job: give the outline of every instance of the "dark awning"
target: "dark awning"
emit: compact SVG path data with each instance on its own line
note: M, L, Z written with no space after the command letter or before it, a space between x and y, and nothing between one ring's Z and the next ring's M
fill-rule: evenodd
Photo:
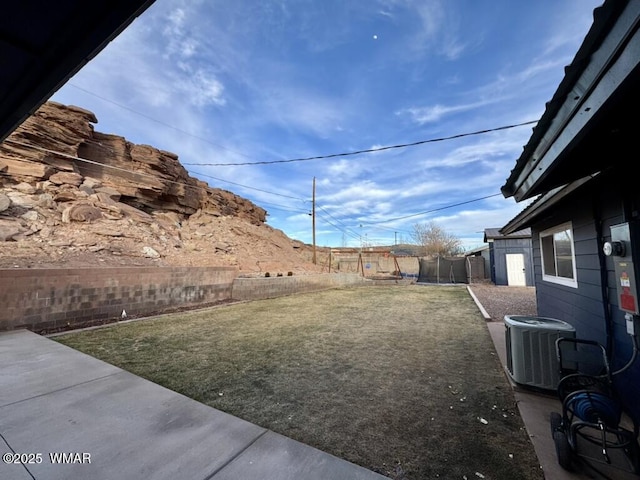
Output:
M102 49L139 15L151 5L155 0L16 0L3 2L0 18L0 142L4 139L72 76Z

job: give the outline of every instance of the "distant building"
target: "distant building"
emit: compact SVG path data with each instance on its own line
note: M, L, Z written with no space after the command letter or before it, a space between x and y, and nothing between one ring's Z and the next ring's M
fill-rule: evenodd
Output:
M531 229L528 228L505 235L500 232L500 228L486 228L484 234L484 242L489 243L489 269L491 281L496 285L521 286L534 286L532 242L531 237Z

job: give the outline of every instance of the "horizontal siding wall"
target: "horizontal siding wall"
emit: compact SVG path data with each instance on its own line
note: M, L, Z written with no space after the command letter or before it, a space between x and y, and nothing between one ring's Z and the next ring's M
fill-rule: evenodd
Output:
M533 227L534 258L539 315L565 320L575 327L578 337L602 342L606 335L606 329L599 264L597 230L592 214L590 198L585 198L556 208L553 217ZM543 280L542 275L540 241L540 232L569 221L572 223L578 288L569 287ZM580 211L574 208L575 203L581 205Z
M613 332L611 342L612 370L616 370L625 365L632 353L632 340L626 332L624 313L618 309L615 272L612 258L605 258L605 283L603 292L600 253L603 243L611 239L610 226L624 222L622 191L637 192L637 188L630 186L626 188L620 184L620 179L601 174L599 179L594 180L564 202L554 207L547 218L532 227L533 239L534 264L539 314L567 321L575 327L578 337L597 341L607 346L606 308L610 315ZM539 232L571 220L574 234L578 288L565 287L542 280ZM640 359L628 370L613 379L623 399L633 414L640 419L640 406L636 399L640 397ZM631 203L640 204L640 194L632 193ZM602 237L598 239L598 221L601 226Z
M237 269L232 267L123 267L121 268L45 269L13 270L0 268L0 330L27 328L36 332L64 329L92 322L99 322L120 317L124 309L129 316L147 315L178 307L203 305L230 299L234 279L237 275Z

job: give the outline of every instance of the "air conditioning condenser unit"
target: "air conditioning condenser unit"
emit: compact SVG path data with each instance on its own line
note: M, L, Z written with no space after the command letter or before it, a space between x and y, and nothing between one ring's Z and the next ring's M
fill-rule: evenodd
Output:
M512 380L517 384L547 390L556 390L560 379L559 366L555 348L556 340L561 337L575 338L575 328L568 323L561 320L551 318L520 315L505 315L504 320L506 330L505 335L507 358L507 370Z

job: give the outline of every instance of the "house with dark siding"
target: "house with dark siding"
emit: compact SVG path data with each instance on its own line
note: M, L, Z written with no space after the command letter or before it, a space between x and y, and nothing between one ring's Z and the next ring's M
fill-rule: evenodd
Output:
M484 232L484 241L489 247L489 268L491 281L496 285L511 286L534 286L532 255L531 231L529 228L505 234L501 232L499 228L487 228Z
M613 378L624 402L634 416L640 419L640 359L634 362L634 337L628 333L628 325L635 325L636 332L640 331L638 311L640 268L640 176L637 169L640 133L640 0L607 0L595 10L593 24L538 123L502 189L503 196L517 201L534 200L500 231L505 234L531 227L534 277L539 315L564 320L576 328L576 337L598 341L608 349L612 371L624 370Z

